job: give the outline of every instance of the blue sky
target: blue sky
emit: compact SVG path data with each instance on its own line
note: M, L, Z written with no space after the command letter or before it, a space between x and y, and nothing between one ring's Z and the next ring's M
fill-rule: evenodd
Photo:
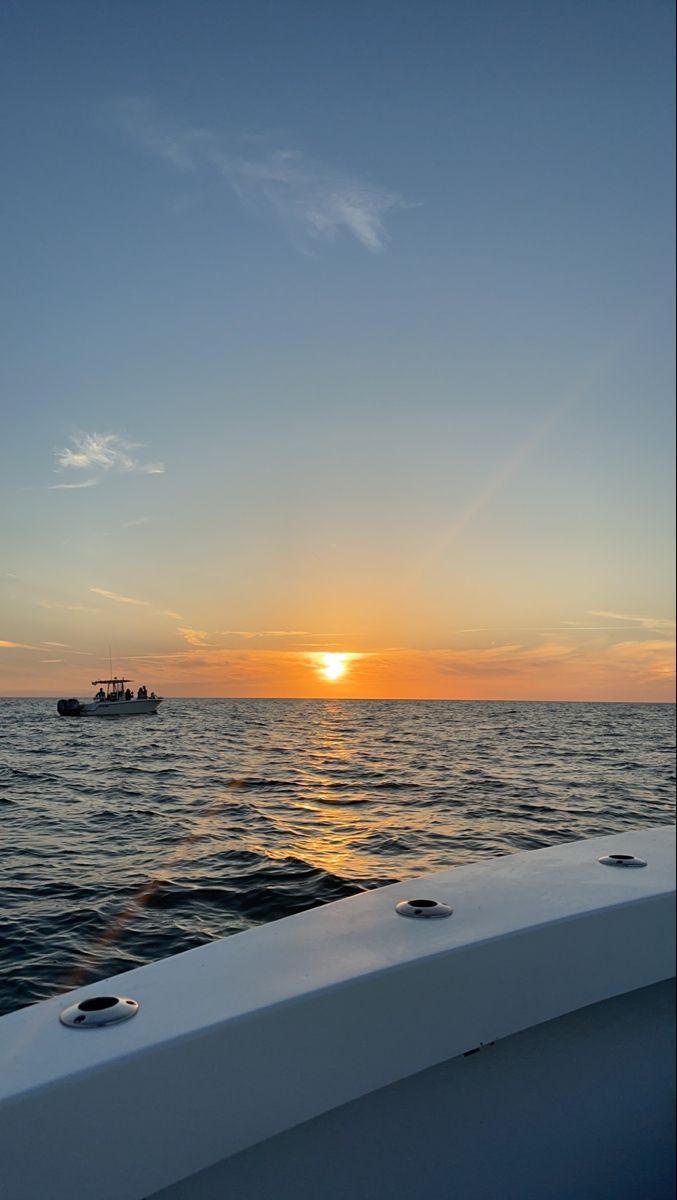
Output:
M3 492L7 523L1 640L13 644L3 690L51 688L52 673L76 670L65 649L96 658L112 639L121 656L153 652L176 686L227 690L233 655L256 652L227 630L256 632L262 650L303 654L311 644L367 656L397 652L479 656L517 645L527 657L552 644L569 647L580 679L587 650L570 628L612 622L587 648L597 665L631 640L645 674L628 682L628 696L663 697L665 658L641 647L668 640L673 601L673 13L668 3L208 3L8 3L2 13L4 104ZM197 644L179 630L199 631L214 660L177 657ZM267 694L277 692L273 659L253 680ZM63 642L65 655L52 664L39 656L47 642ZM105 447L90 471L72 458ZM126 606L101 592L144 601ZM616 663L610 695L622 686ZM396 668L384 690L396 695Z

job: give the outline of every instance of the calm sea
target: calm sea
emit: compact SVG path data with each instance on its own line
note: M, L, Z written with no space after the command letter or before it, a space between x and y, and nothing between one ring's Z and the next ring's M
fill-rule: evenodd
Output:
M0 701L0 1013L53 994L358 891L457 864L583 837L673 822L675 713L671 705L249 700L170 700L156 716L110 720L58 719L53 700Z

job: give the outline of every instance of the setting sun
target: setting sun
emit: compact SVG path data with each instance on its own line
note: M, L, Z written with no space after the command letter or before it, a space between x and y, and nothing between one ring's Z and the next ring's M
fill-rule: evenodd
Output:
M324 653L321 657L321 663L320 672L328 681L334 681L342 677L346 671L348 655L339 653Z

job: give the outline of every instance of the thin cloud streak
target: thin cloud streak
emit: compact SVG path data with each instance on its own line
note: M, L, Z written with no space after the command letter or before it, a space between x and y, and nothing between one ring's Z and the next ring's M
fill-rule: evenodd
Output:
M99 479L91 478L82 482L74 483L62 483L50 485L49 490L67 490L84 489L97 486L100 481Z
M272 212L302 248L310 242L334 240L342 232L347 233L372 254L381 251L390 237L385 222L392 213L412 206L399 195L332 168L296 150L285 148L266 148L261 139L231 137L208 130L175 127L158 115L148 101L140 98L128 98L115 105L116 122L128 136L148 153L182 172L205 173L224 182L245 207Z
M95 587L89 587L91 592L104 598L112 600L116 602L137 606L150 607L150 602L134 598L124 596L103 588Z
M631 626L623 626L622 628L640 628L648 631L672 633L675 629L675 621L671 619L665 619L642 615L636 615L600 610L590 610L590 615L610 619L621 622L632 622ZM609 628L621 628L620 626L613 626Z
M259 631L237 630L224 630L220 632L219 636L236 636L246 639L269 638L283 638L303 636L310 636L310 631L302 630L265 630Z
M524 441L518 444L511 456L504 461L486 481L483 487L460 513L448 529L422 557L412 578L416 580L448 551L453 543L472 521L485 510L519 473L540 445L544 442L558 422L571 412L591 390L614 357L616 347L599 355L581 380L546 411L544 415Z
M455 634L460 635L480 633L513 633L517 634L530 633L561 632L559 633L596 632L637 631L642 627L636 624L615 624L611 625L599 624L590 625L572 621L564 621L560 624L549 626L493 626L471 627L456 630ZM666 628L673 629L674 623L665 622ZM646 627L655 629L656 625Z
M484 632L511 633L524 633L594 631L608 631L619 628L624 629L631 629L636 627L630 626L584 625L573 621L565 621L558 625L546 626L488 626L463 628L455 631L458 635Z
M311 636L309 631L299 630L221 630L214 633L207 631L181 626L178 631L190 645L201 647L209 645L214 649L219 648L215 642L207 639L236 637L249 641L269 639L286 639L304 636Z

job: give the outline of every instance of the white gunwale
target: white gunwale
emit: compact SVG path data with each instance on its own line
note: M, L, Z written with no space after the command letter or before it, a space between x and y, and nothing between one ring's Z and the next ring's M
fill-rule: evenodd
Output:
M674 827L626 833L488 860L364 894L288 918L60 996L0 1019L0 1127L6 1131L5 1163L18 1164L16 1200L25 1200L49 1177L53 1199L85 1197L89 1171L101 1181L97 1197L140 1198L332 1108L477 1047L604 1000L674 976ZM58 1014L67 1003L103 994L127 995L141 1004L135 1019L103 1029L75 1031L59 1025ZM414 893L446 902L455 910L449 920L419 921L398 917L393 906ZM604 868L597 858L612 853L634 854L648 861L643 869ZM30 1162L30 1130L49 1127L39 1162Z

